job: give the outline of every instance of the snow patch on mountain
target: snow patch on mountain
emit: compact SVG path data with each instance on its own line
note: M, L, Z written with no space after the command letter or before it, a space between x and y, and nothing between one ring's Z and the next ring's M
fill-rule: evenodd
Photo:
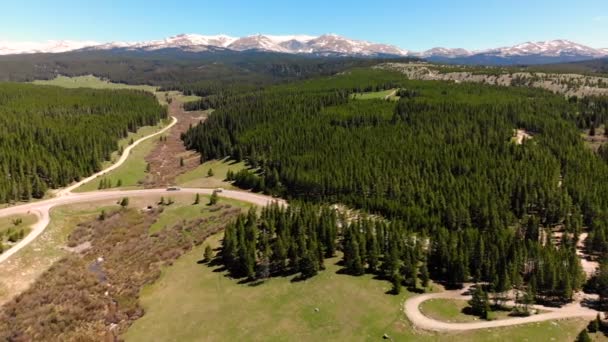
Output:
M0 41L0 55L31 53L57 53L75 50L90 46L100 45L99 43L94 41L84 41L62 40L51 40L43 42L24 42L4 41Z
M119 49L153 51L163 49L177 49L194 52L208 51L220 48L237 51L254 50L284 53L305 54L313 54L325 56L409 56L448 61L452 59L459 60L487 60L491 58L520 61L535 58L539 60L577 60L604 57L608 56L608 48L597 49L563 39L535 42L527 42L511 46L485 50L471 51L459 48L436 47L422 52L413 52L391 45L351 39L335 34L326 34L318 36L304 35L269 35L259 34L243 37L235 37L223 35L180 34L163 39L139 42L113 42L100 44L92 41L49 41L40 43L28 42L0 42L0 55L43 52L44 53L53 53L69 51L85 48L89 50L106 50Z
M608 53L600 49L596 49L567 40L560 39L558 40L532 42L528 42L509 47L504 47L478 52L482 54L504 57L538 55L551 57L568 56L577 56L600 57L605 55Z

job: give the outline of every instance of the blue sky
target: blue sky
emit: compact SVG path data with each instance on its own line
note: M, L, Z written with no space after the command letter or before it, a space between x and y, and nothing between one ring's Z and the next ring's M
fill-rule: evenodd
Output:
M38 41L50 39L95 40L102 42L118 40L129 41L157 39L181 33L217 34L222 33L238 36L260 33L273 34L310 34L335 33L358 39L394 44L406 49L421 50L437 46L477 49L509 45L531 40L568 39L595 47L608 47L608 0L473 0L459 1L437 0L367 1L317 0L299 1L183 0L172 1L142 0L4 0L0 12L0 41Z

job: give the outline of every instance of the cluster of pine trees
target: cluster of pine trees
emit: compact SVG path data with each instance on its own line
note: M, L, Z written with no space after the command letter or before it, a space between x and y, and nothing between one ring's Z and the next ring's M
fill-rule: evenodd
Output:
M246 277L251 280L262 279L277 275L298 274L300 278L307 278L315 275L324 268L324 259L334 257L337 251L342 251L344 272L355 276L369 273L392 282L394 292L399 293L403 285L413 289L426 288L431 278L441 281L450 286L459 286L468 281L487 283L494 299L499 301L501 295L514 288L518 289L539 302L562 303L571 300L574 291L581 288L584 278L574 244L567 242L559 246L544 244L520 231L504 230L500 232L484 233L472 228L460 231L450 231L444 228L434 232L417 232L410 229L404 221L361 218L348 220L330 207L297 203L285 208L275 204L263 209L259 217L253 209L226 228L221 255L222 261L236 278Z
M47 189L64 186L75 180L99 170L103 161L109 159L112 152L118 150L117 141L144 125L154 125L167 116L166 109L160 106L153 95L145 92L124 90L119 91L84 89L67 89L56 87L5 83L0 85L0 203L17 200L25 200L43 197Z
M324 269L323 262L324 258L334 256L337 242L337 218L335 212L326 208L310 205L291 206L287 208L274 204L263 209L259 218L253 207L247 215L240 215L234 223L226 227L222 247L221 259L234 277L246 277L250 279L267 278L272 275L287 274L299 274L301 278L306 278L316 275L320 269Z

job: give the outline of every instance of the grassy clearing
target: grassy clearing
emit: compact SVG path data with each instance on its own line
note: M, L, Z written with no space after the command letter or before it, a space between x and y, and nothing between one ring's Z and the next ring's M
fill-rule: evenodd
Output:
M176 180L177 184L183 187L202 188L212 188L221 187L229 189L235 188L231 184L225 181L228 170L232 170L235 173L246 167L244 162L238 162L226 159L221 160L214 160L205 162L193 170L178 176ZM209 169L213 170L213 176L209 177L208 174Z
M467 315L462 312L468 306L467 302L463 300L443 299L431 299L424 302L420 305L420 309L423 314L431 318L448 322L471 322L480 319L472 315Z
M515 341L574 341L579 332L588 325L588 321L581 319L569 319L571 320L548 321L517 326L506 328L499 328L487 330L469 332L461 334L457 334L453 337L449 336L449 340L460 341L478 341L485 342L502 341L506 342ZM602 336L597 336L597 341L606 341L606 337Z
M181 195L176 197L172 196L164 196L166 201L170 199L174 201L173 204L165 206L163 211L156 222L149 229L150 233L154 233L171 226L181 221L185 222L191 220L198 218L206 218L216 214L219 209L224 205L228 204L233 207L240 208L246 211L251 207L251 204L230 199L220 198L218 205L212 207L207 205L209 201L209 196L205 195L200 195L200 203L194 206L195 195Z
M390 283L374 280L368 276L358 277L348 281L343 281L346 275L337 275L337 259L326 260L327 269L318 276L304 282L292 283L289 278L278 278L256 287L238 284L221 272L214 272L214 268L195 263L200 259L205 244L218 245L220 237L216 235L207 242L181 258L171 267L166 269L158 282L142 291L141 302L147 314L135 323L125 336L127 340L140 341L152 339L182 341L207 340L318 340L337 339L344 340L381 337L385 331L405 332L407 337L407 323L399 309L403 298L384 294L390 289ZM173 319L177 315L181 318L178 322ZM163 324L170 320L173 324Z
M166 102L166 98L169 97L179 101L183 103L187 102L196 101L201 99L201 97L193 95L183 95L181 92L177 91L169 91L165 92L157 92L157 96L161 102L161 103Z
M19 214L17 215L13 215L4 217L0 217L0 234L2 234L8 230L18 228L20 229L29 227L37 221L37 217L32 214ZM15 220L21 220L21 224L15 225Z
M390 89L388 90L380 91L376 92L356 93L351 95L351 98L360 100L379 99L386 99L387 97L392 100L397 100L400 98L392 94L398 89Z
M138 129L137 132L129 132L127 137L123 138L118 141L119 150L112 152L110 161L106 161L102 164L102 168L106 168L116 162L120 156L119 151L124 149L130 145L132 141L135 141L143 137L154 133L160 130L170 123L172 119L161 120L156 126L145 126Z
M132 85L110 82L91 75L84 76L70 77L63 76L59 76L51 80L36 80L31 83L42 85L47 85L58 86L68 88L83 88L106 89L127 89L140 90L152 92L156 92L156 87L147 85Z
M14 243L20 240L30 232L30 226L37 221L37 217L32 214L20 214L0 218L0 254Z
M444 334L416 331L410 324L401 310L404 299L411 295L394 296L384 293L392 287L388 282L377 280L368 275L357 277L338 274L337 258L326 260L327 269L314 278L301 282L291 282L291 278L276 278L256 287L238 283L213 267L196 263L201 259L205 245L219 246L221 235L216 235L179 259L170 267L164 269L160 280L142 290L140 301L146 312L144 316L135 322L123 337L128 341L164 340L169 341L221 341L225 340L270 341L295 341L312 340L335 341L341 340L356 341L381 340L385 332L395 341L432 341L449 339L456 341L572 341L587 322L578 319L534 324L505 328L449 334Z
M118 188L125 189L131 189L140 187L142 182L146 176L146 168L147 164L145 158L152 150L159 141L160 136L156 136L142 142L133 149L125 162L119 167L100 177L85 184L74 190L74 192L84 192L97 190L102 179L109 180L113 187L115 187L120 179L123 185Z
M467 300L449 299L431 299L420 304L420 311L427 316L437 320L448 322L466 323L480 320L477 316L468 314L465 313L465 309L469 306ZM511 310L496 310L491 312L492 319L508 319L513 317L509 315Z

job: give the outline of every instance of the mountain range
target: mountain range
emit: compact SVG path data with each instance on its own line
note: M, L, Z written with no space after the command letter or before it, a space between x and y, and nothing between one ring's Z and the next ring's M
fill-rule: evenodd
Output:
M56 53L79 50L156 51L166 49L176 49L188 52L201 52L222 50L241 51L258 51L295 54L307 54L321 56L395 57L417 57L439 62L467 64L533 64L577 61L608 57L608 48L594 48L566 40L555 40L540 42L527 42L513 46L473 51L460 48L449 48L437 47L421 52L410 51L391 45L351 39L334 34L325 34L320 36L298 35L264 35L260 34L243 37L233 37L226 35L209 36L197 34L182 34L159 40L136 42L119 42L101 43L90 41L76 41L60 40L41 43L21 42L0 42L0 55L32 53Z

